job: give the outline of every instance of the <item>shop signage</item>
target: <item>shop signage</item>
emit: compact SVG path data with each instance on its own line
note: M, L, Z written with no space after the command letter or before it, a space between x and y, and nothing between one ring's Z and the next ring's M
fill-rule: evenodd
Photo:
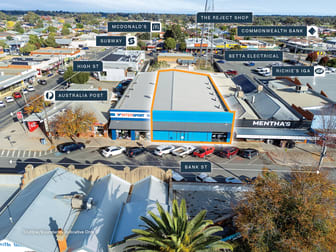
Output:
M238 26L237 28L237 32L238 36L251 36L255 37L282 36L307 36L307 26Z
M110 119L113 120L148 120L150 119L150 115L149 111L138 111L116 110L110 110Z
M286 128L293 129L306 128L308 129L311 125L311 121L306 120L304 121L276 120L251 120L239 119L237 120L236 121L236 127L240 127L261 128Z
M253 16L251 12L204 12L201 12L197 13L197 23L252 23L253 21Z
M231 51L225 51L225 60L230 61L282 61L283 59L283 52L281 51L243 51L245 50L239 51L233 51L229 50Z
M314 76L314 67L312 66L276 66L272 67L272 76Z

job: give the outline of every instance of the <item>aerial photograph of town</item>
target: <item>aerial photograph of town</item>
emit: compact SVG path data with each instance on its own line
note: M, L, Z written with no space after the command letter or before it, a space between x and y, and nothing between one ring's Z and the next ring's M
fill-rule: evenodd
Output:
M336 2L331 0L312 1L230 0L150 0L146 1L72 0L45 1L41 0L0 0L0 252L208 252L336 252Z

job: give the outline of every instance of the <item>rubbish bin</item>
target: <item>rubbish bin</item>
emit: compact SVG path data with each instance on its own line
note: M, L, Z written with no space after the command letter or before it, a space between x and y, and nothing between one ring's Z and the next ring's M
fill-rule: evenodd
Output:
M40 140L41 144L44 144L42 145L46 144L46 139L45 138L41 138Z

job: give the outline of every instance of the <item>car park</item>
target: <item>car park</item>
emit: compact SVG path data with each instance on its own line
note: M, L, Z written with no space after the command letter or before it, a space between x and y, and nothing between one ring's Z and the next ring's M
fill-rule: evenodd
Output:
M13 98L17 99L22 98L22 96L20 92L14 92L12 96L13 96Z
M77 150L81 150L85 149L85 144L81 142L69 142L65 143L57 145L57 147L58 151L62 153L66 153L68 154L72 152Z
M247 66L255 66L255 63L251 61L249 62L245 62L244 65Z
M226 184L227 183L231 183L242 184L243 182L239 179L232 177L228 177L226 178L225 179Z
M254 156L258 156L259 154L258 150L250 148L246 148L248 149L240 149L239 153L237 154L240 155L242 157L250 159L254 157Z
M209 155L213 153L215 149L214 147L205 146L201 146L203 147L199 148L193 152L193 156L195 157L204 158Z
M37 83L41 85L47 85L47 81L45 80L43 80L39 79L38 81L37 79Z
M31 92L35 91L34 87L32 85L28 85L27 88L28 91Z
M175 181L180 182L181 181L185 181L185 178L180 174L178 172L172 171L172 180Z
M6 106L4 102L0 100L0 107L5 107Z
M239 150L237 147L227 147L222 150L218 151L215 153L216 155L221 157L230 159L237 154L238 154Z
M111 146L110 146L105 148L101 151L101 154L105 157L116 156L121 154L127 149L123 147Z
M134 157L141 154L145 152L145 148L141 147L132 147L130 148L126 148L125 153L128 157Z
M14 102L14 101L13 97L9 96L7 96L6 98L5 96L5 101L8 103Z
M196 176L195 180L198 182L214 183L218 183L216 182L218 181L208 175L207 173L200 173L200 174Z
M158 146L154 151L154 154L158 156L163 156L170 153L175 149L175 146L171 145L162 145Z
M173 150L171 153L176 156L183 157L184 157L192 153L193 153L193 152L196 148L194 146L190 145L185 145L180 147L179 147Z

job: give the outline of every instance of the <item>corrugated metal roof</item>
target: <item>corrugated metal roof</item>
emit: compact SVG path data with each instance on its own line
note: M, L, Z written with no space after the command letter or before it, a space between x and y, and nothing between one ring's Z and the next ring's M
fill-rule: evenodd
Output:
M39 252L52 251L58 251L57 243L55 237L54 232L61 228L66 232L70 231L73 223L79 213L71 208L71 199L62 197L68 195L75 193L87 193L91 186L90 182L78 176L59 168L58 168L39 177L33 181L26 187L18 193L17 197L3 211L0 215L0 240L5 239Z

